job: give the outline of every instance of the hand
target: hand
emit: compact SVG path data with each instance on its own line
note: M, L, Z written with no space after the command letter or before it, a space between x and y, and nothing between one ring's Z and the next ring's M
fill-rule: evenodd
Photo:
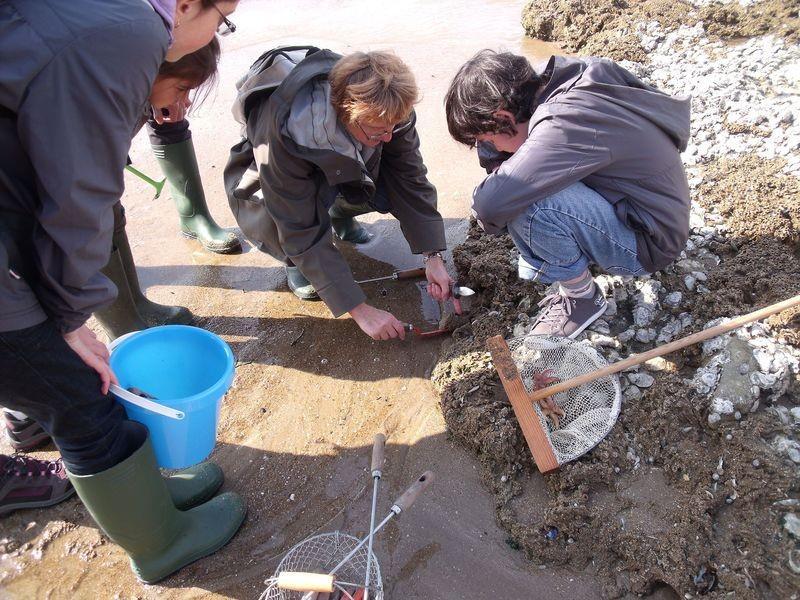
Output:
M101 393L107 394L111 383L118 384L118 381L109 364L110 355L106 346L98 340L92 331L84 325L71 332L63 334L65 341L86 365L90 367L100 375L101 383Z
M426 263L426 276L429 283L427 287L429 295L435 300L442 301L452 298L455 310L457 314L462 314L462 310L460 300L452 297L451 287L454 281L448 273L441 257L437 256L431 256Z
M153 106L152 111L154 119L158 124L169 123L175 123L184 119L191 102L187 99L160 109ZM164 115L165 109L168 114Z
M373 307L365 303L363 303L350 310L350 314L362 330L368 335L376 340L386 340L399 337L401 339L405 339L405 329L402 323L398 320L390 313Z

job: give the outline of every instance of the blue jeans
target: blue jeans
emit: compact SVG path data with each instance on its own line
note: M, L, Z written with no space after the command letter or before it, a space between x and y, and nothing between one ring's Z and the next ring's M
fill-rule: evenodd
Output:
M618 275L633 276L642 275L647 272L638 260L635 232L617 218L612 205L599 194L584 184L579 182L534 204L525 212L508 224L508 230L519 252L519 275L521 279L538 280L546 284L573 279L582 275L591 264L597 265L607 273Z

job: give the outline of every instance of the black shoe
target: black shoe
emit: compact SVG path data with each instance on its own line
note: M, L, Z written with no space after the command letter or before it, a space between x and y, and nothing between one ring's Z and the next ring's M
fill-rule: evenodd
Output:
M7 412L3 411L6 427L6 436L11 446L17 451L28 452L45 445L50 442L51 438L35 420L28 418L20 419Z

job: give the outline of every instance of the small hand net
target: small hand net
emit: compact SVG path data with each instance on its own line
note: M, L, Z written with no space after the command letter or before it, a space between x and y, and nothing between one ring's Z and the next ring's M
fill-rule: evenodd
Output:
M277 568L273 577L265 581L268 585L258 600L303 600L307 593L296 591L282 590L277 587L277 576L282 572L301 572L327 574L347 556L360 542L357 538L337 531L319 535L303 540L290 549ZM345 591L349 595L342 595L345 600L359 588L363 588L366 575L368 550L365 544L335 572L336 587ZM383 589L380 568L373 551L370 572L369 599L383 600Z
M558 429L544 414L538 402L534 402L534 408L549 439L559 465L577 459L595 446L608 434L618 418L621 404L621 391L618 379L612 374L554 395L552 399L565 413L559 420ZM561 382L574 378L607 366L607 361L587 342L578 342L563 338L530 335L509 340L508 346L526 390L530 393L536 390L535 375L542 375L548 371Z

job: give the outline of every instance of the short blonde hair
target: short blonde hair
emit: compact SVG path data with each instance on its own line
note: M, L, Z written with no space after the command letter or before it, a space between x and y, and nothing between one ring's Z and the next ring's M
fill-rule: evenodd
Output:
M340 120L349 124L361 119L382 120L388 123L401 123L410 117L414 105L418 100L418 89L413 75L407 65L395 55L389 52L376 51L367 53L356 52L343 57L333 67L329 75L332 103Z

